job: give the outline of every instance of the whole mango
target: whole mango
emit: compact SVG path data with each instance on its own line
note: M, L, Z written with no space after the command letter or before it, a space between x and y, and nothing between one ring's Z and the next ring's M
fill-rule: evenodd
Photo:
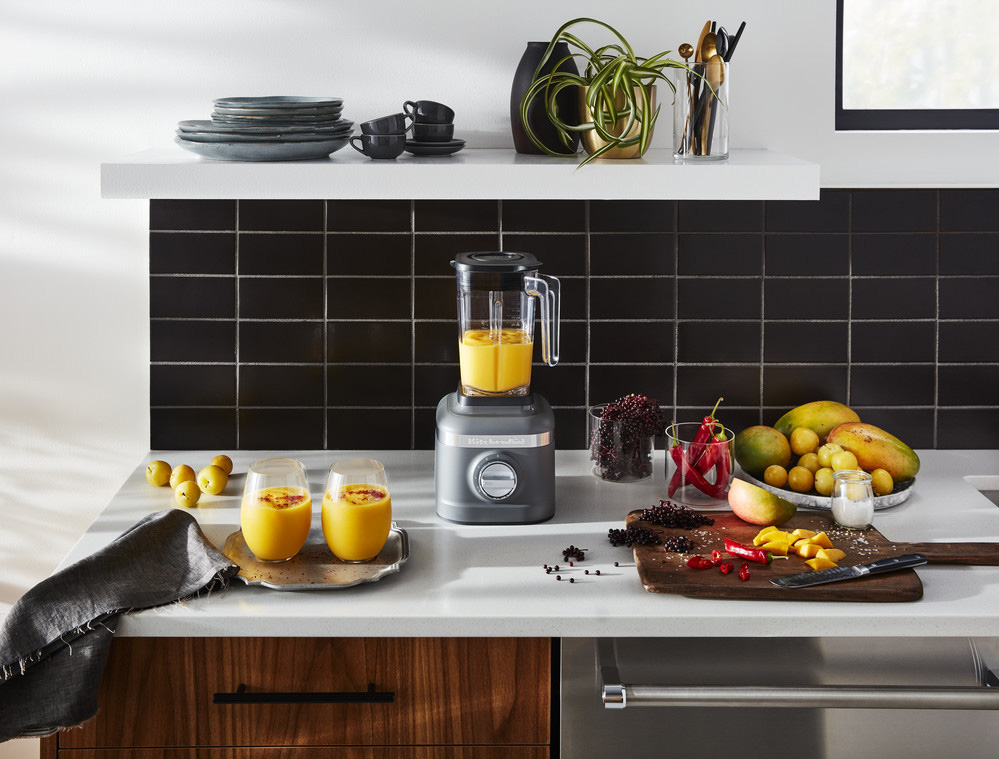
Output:
M825 442L830 431L837 425L848 422L859 422L860 418L857 413L845 405L836 401L826 400L808 402L785 413L773 426L789 438L794 428L801 427L812 429L819 437L820 443Z
M859 466L869 472L879 468L886 470L891 476L896 485L913 479L919 471L920 461L917 454L906 444L893 435L871 424L859 422L847 422L837 426L830 431L827 441L839 445L856 456Z
M733 454L744 471L754 474L762 473L770 466L775 464L786 468L791 459L791 450L787 437L776 429L763 425L756 425L744 429L735 436L733 444Z

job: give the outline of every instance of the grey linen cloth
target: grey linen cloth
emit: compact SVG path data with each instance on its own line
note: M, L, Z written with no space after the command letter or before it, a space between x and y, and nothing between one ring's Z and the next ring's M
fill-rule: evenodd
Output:
M162 605L221 587L239 570L208 541L194 517L184 511L173 509L150 514L102 549L40 582L15 603L0 629L0 741L49 733L55 730L78 725L96 715L98 692L116 623L123 612Z

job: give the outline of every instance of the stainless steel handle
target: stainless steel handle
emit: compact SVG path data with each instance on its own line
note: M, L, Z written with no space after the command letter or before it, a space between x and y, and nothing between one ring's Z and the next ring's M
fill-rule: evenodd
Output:
M999 710L999 689L979 686L959 687L926 687L920 688L881 686L862 687L852 686L784 687L706 686L701 687L616 684L603 684L602 698L605 708L614 709L643 706L670 707L741 707L926 709Z
M977 663L980 686L839 686L833 685L805 687L723 686L672 686L625 683L621 681L614 651L613 639L597 640L596 654L601 680L601 698L606 709L623 709L627 707L690 707L841 708L999 710L999 678L986 667L972 641L972 651Z

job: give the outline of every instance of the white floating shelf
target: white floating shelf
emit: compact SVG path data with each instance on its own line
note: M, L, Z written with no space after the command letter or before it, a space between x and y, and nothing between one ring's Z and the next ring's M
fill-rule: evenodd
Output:
M418 157L405 154L397 160L373 161L346 147L327 159L289 162L235 162L203 160L178 148L145 151L101 166L101 188L104 199L641 199L670 200L817 200L819 196L819 165L766 150L734 150L726 161L677 164L669 150L651 150L642 159L597 161L577 170L578 160L518 154L511 149L466 149L450 157Z

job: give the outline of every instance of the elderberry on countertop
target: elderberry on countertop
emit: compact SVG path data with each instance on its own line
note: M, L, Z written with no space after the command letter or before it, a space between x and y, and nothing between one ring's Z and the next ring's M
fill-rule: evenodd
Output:
M582 562L585 558L584 549L582 549L571 545L562 551L563 558L567 560L574 560Z

